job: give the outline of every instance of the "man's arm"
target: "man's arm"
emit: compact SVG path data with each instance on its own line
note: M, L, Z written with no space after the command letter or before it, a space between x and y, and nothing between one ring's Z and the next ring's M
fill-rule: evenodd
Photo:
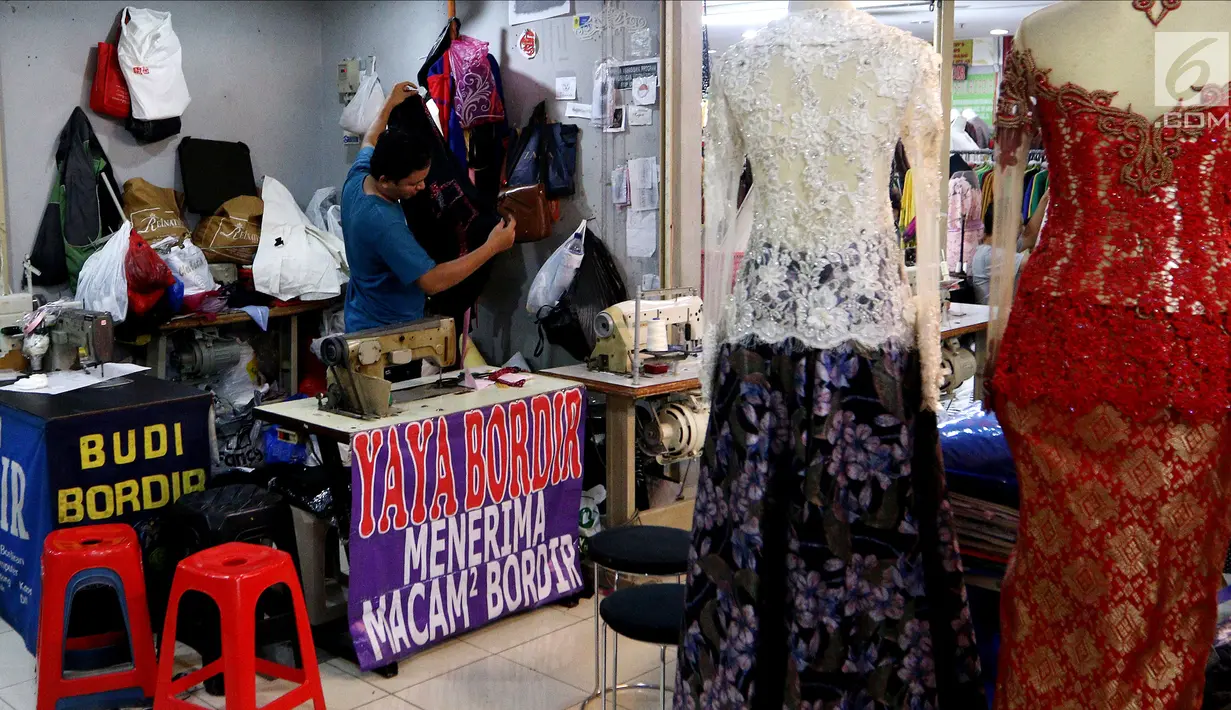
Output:
M439 264L434 267L417 280L418 286L428 295L434 295L454 286L472 274L493 257L511 247L514 242L515 230L515 222L511 217L507 223L503 222L496 225L491 232L487 241L478 249L454 260Z
M412 95L417 92L417 88L412 82L399 82L393 89L389 95L377 118L365 134L361 147L374 147L381 134L385 131L392 110Z
M1037 242L1041 227L1049 201L1050 190L1045 191L1036 208L1034 213L1026 224L1023 230L1019 251L1029 251L1033 249Z

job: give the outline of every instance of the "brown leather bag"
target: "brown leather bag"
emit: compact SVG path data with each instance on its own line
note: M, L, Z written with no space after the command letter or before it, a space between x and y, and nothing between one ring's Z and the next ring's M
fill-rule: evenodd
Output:
M505 217L511 217L516 220L515 242L532 242L542 240L551 236L553 222L552 208L542 184L506 187L499 193L497 201L497 212Z

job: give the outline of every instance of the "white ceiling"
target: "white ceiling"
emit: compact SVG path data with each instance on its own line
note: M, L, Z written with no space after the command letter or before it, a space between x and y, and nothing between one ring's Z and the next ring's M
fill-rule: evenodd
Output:
M707 0L707 21L710 49L719 53L740 40L744 32L757 29L786 14L787 0ZM1051 4L1056 0L957 0L954 8L956 40L990 36L991 29L1004 29L1014 34L1022 18L1043 7ZM928 0L855 0L854 5L868 12L884 23L906 30L919 37L931 41L933 34L934 14L928 8Z

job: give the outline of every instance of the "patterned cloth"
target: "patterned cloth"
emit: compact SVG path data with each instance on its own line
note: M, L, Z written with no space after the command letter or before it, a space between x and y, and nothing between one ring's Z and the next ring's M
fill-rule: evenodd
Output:
M1075 419L1069 411L1047 403L1007 404L997 409L1017 465L1022 499L1018 544L1005 579L1002 598L1002 638L995 706L1001 710L1083 710L1090 708L1190 709L1200 706L1205 668L1216 626L1216 599L1231 522L1227 504L1231 475L1231 427L1227 422L1195 423L1166 412L1141 425L1108 404Z
M487 123L504 122L505 111L488 58L488 43L463 35L453 39L448 51L449 66L455 88L454 109L462 127L466 129Z
M946 502L934 414L921 413L918 353L896 346L868 352L849 345L821 352L790 339L778 345L724 345L718 354L709 430L696 506L685 623L679 658L675 708L785 708L789 710L973 708L986 707L951 515Z

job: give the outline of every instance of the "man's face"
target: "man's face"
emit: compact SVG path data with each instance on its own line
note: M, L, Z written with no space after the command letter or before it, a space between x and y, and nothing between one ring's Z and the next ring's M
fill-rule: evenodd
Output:
M410 199L424 189L430 166L422 170L413 172L403 179L393 184L397 199L402 200Z

